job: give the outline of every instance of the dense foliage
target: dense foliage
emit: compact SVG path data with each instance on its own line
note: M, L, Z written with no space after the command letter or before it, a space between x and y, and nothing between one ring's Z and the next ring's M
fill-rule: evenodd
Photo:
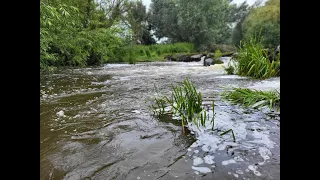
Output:
M231 23L241 19L245 13L247 5L243 5L239 7L233 4L230 4L230 0L200 0L196 1L192 0L152 0L150 11L150 21L152 24L155 34L158 38L166 37L169 38L169 42L191 42L195 44L195 46L200 48L212 43L229 43L231 40L231 32L232 30Z
M261 37L263 37L262 45L263 43L264 47L267 47L272 48L277 47L280 43L280 0L268 0L264 6L253 9L243 23L243 35L245 39L249 39L253 36L261 31Z
M280 0L270 0L262 7L257 5L249 6L245 2L239 5L233 4L228 0L152 0L148 13L141 0L40 0L40 68L63 66L78 66L82 67L114 62L124 62L135 63L136 61L157 60L163 59L166 54L199 51L213 51L219 49L223 52L235 51L231 44L239 45L241 40L246 40L260 32L263 39L262 45L265 47L270 46L277 46L280 42ZM168 39L167 44L157 45L154 37Z
M132 42L142 36L137 28L141 28L144 20L144 13L135 15L136 8L141 6L141 2L130 2L127 0L116 0L110 1L106 0L102 0L97 3L92 0L44 0L40 2L40 68L45 68L51 66L77 66L98 65L102 63L113 61L120 61L124 59L128 60L132 59ZM127 28L124 22L127 22L136 28ZM140 21L132 21L131 16Z

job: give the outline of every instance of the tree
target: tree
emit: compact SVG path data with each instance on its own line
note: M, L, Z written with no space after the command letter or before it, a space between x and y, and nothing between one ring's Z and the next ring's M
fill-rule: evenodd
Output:
M239 8L234 5L230 5L230 0L200 0L196 1L192 0L152 0L150 7L150 20L154 28L155 34L157 38L167 37L172 42L192 42L198 47L205 46L211 43L229 43L230 41L232 27L229 24L236 21L243 16L241 12L247 7L243 6Z
M237 46L240 45L240 42L243 38L243 23L245 19L248 15L251 10L258 5L259 5L259 1L254 4L255 5L249 6L246 2L246 1L239 5L240 6L233 5L231 11L230 10L230 15L231 21L236 23L236 24L232 31L231 41L232 43L233 44Z
M243 24L244 38L248 39L253 36L257 35L261 32L261 37L263 38L262 42L264 46L269 47L269 48L278 46L280 43L280 0L268 0L265 5L265 6L255 8L252 12L250 12L248 16L245 20Z
M99 64L106 61L114 55L112 49L122 44L124 39L120 34L120 28L113 25L119 21L116 20L120 18L119 11L122 12L122 4L126 2L125 0L113 0L111 4L116 6L112 9L105 8L101 8L92 0L42 0L40 3L40 68L45 68L49 66L82 66ZM112 12L108 17L106 12L107 12Z
M141 1L136 1L138 2L130 2L128 6L128 12L125 17L124 20L128 22L128 26L132 31L133 38L133 42L138 43L138 44L142 43L142 38L146 24L147 15L146 11L146 7L143 5Z

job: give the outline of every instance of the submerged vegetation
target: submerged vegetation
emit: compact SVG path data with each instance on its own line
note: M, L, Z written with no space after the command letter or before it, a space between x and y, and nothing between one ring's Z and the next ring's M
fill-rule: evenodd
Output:
M212 131L215 131L214 126L215 113L214 106L214 101L212 101L212 109L213 115L210 120L209 111L202 104L202 96L201 92L197 92L196 87L187 79L185 79L181 86L177 85L171 85L172 93L170 97L160 95L158 90L155 85L155 89L157 93L157 97L153 98L150 107L156 117L160 118L164 114L168 113L174 116L179 116L181 120L182 130L185 134L185 127L188 123L192 123L199 128L199 126L206 127L206 122L209 121L212 126ZM232 136L235 143L236 139L231 128L230 129L225 132L219 135L222 135L232 132Z
M245 106L245 107L260 108L258 107L268 106L270 109L277 108L277 110L280 110L280 92L276 90L267 92L258 90L254 90L243 88L234 88L233 91L226 91L223 95L224 98L234 103L238 103Z

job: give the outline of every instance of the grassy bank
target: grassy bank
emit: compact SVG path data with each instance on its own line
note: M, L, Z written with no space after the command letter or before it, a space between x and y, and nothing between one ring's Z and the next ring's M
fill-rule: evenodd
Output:
M174 44L165 44L143 45L133 45L115 49L112 54L112 56L107 58L107 60L103 62L106 63L122 63L120 62L135 64L133 63L140 62L165 61L165 56L174 54L185 53L190 53L195 52L194 47L194 45L190 43L176 43Z
M190 43L177 43L173 44L158 44L146 46L147 45L136 45L135 48L134 52L136 56L136 60L141 62L144 61L153 61L164 60L164 57L171 54L186 53L191 53L195 52L194 45Z

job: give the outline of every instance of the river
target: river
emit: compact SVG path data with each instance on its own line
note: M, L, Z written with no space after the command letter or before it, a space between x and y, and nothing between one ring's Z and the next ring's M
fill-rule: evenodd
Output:
M126 64L108 64L98 68L68 69L60 70L53 74L40 73L40 179L63 179L67 180L84 179L118 180L123 179L160 180L183 179L251 179L280 179L280 113L271 111L267 108L255 109L246 109L239 105L234 105L222 99L220 95L226 88L237 87L245 87L263 90L280 89L280 78L273 78L263 81L253 80L233 75L226 75L220 64L204 68L201 62L151 62L132 65ZM215 99L216 127L223 129L233 128L237 140L235 144L229 136L219 137L204 130L200 132L191 129L194 134L182 135L180 123L168 118L159 120L153 117L148 107L148 100L155 95L154 84L163 93L169 92L171 83L181 82L187 77L203 95L205 103L211 104L210 99Z

